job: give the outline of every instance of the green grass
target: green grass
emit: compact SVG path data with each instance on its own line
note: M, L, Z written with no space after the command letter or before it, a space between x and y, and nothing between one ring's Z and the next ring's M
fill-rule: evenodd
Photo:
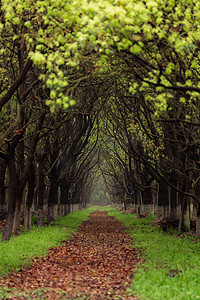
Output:
M176 233L170 232L165 233L157 227L152 227L151 222L154 217L150 216L144 219L137 219L135 215L128 215L122 214L114 209L109 208L109 214L119 219L129 228L129 232L134 241L134 245L142 250L142 256L145 262L140 266L138 266L137 272L134 273L134 279L130 289L135 295L138 295L140 300L165 300L189 300L200 299L200 243L194 243L194 237L185 235L178 238ZM167 274L172 269L178 269L179 274L171 277Z
M121 220L128 229L128 231L134 240L134 246L142 250L142 257L144 262L138 265L137 271L134 272L133 284L129 287L130 293L138 296L140 300L190 300L200 299L200 242L194 244L194 238L188 235L177 237L176 233L172 231L165 233L156 227L152 227L151 222L154 216L150 216L144 219L137 219L135 215L128 215L122 214L114 208L108 206L106 207L92 207L87 209L72 213L65 217L61 218L52 226L41 228L36 228L29 232L22 233L19 237L14 237L8 242L4 242L0 243L0 276L20 267L27 264L31 258L46 254L48 248L59 245L61 241L68 239L75 230L80 226L83 221L88 219L88 215L95 210L107 210L109 214ZM179 274L172 277L168 276L169 269L178 269ZM0 299L6 299L6 288L0 289Z
M47 255L48 249L54 246L58 246L61 242L61 241L69 239L72 233L80 226L82 222L88 219L88 215L96 208L88 208L88 209L75 212L70 214L65 217L59 217L57 222L54 223L53 226L44 227L40 228L36 227L28 232L23 232L20 236L16 237L12 237L10 241L6 242L0 242L0 276L8 274L11 271L16 270L23 266L28 264L30 259L42 255Z

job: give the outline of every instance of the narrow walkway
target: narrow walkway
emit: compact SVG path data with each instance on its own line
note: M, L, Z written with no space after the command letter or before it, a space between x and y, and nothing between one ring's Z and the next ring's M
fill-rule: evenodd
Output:
M12 295L10 299L49 299L53 300L58 299L89 299L93 300L100 299L137 299L126 293L127 286L131 283L133 270L139 260L136 255L134 248L131 246L132 242L128 234L125 232L126 228L114 217L108 216L107 212L96 211L91 214L89 220L83 223L77 232L68 241L64 242L62 246L50 249L48 257L37 260L28 268L22 270L16 274L12 274L7 278L0 281L11 288L16 288L20 291L17 296Z

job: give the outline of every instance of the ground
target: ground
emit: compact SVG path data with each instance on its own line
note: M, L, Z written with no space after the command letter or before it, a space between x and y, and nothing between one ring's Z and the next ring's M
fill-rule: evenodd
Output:
M42 257L34 259L31 265L0 280L0 284L12 289L7 299L50 299L54 300L59 299L120 299L129 300L137 298L126 289L132 281L133 274L133 270L137 268L137 265L140 261L133 246L133 242L122 223L113 217L109 216L107 212L94 211L90 216L90 219L82 224L79 229L68 241L64 241L60 247L51 248L47 257Z

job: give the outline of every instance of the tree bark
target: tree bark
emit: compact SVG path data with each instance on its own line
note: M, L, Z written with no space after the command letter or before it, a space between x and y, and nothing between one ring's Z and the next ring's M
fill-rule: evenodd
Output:
M31 229L31 225L32 209L32 205L34 196L35 184L35 178L34 165L32 164L30 171L30 173L28 181L28 193L25 205L24 218L24 228L29 230Z
M44 178L45 180L44 169L44 157L43 155L38 157L38 226L43 227L44 225L44 211L43 209L44 201L45 183Z
M167 218L169 215L169 196L168 187L164 182L160 182L159 184L158 201L158 205L160 206L161 210L162 218Z
M196 238L199 239L200 237L200 204L198 204L197 207L196 224Z
M177 214L177 208L178 204L177 195L177 191L175 189L171 188L170 189L170 217L176 219L178 217Z
M0 159L0 213L4 214L5 206L5 177L6 167L6 163L5 161Z
M188 198L188 196L185 202L185 204L183 208L183 230L187 232L188 231L190 230L190 202Z
M143 206L143 212L149 212L147 213L153 212L153 200L152 191L150 187L147 188L146 187L144 191L141 191Z
M7 91L0 99L0 111L1 111L3 107L10 99L17 89L24 81L26 76L32 65L32 61L29 59L28 59L23 68L18 76L12 84Z
M56 178L53 178L55 179L51 181L50 186L48 202L48 220L49 222L58 220L57 219L58 213L58 184L56 180Z
M190 203L188 197L180 195L181 211L179 222L179 231L184 231L186 232L190 230Z
M21 208L21 203L22 195L18 193L17 198L16 196L15 209L13 224L12 234L14 235L18 235L20 234L20 230Z
M12 234L13 222L14 218L15 210L16 199L18 194L18 184L16 168L15 161L14 153L11 154L8 162L9 182L8 201L7 206L8 204L8 209L7 213L6 222L3 232L2 237L2 241L4 241L9 240Z
M60 198L60 214L61 216L65 216L68 212L68 208L67 207L69 200L69 186L70 186L65 180L60 186L60 193L61 191Z

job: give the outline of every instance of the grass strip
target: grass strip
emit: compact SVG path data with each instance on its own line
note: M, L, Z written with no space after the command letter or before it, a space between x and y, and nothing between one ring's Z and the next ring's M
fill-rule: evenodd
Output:
M81 210L71 213L64 217L59 217L57 221L53 223L53 226L42 227L40 228L36 227L30 231L24 232L19 236L15 237L12 237L10 241L4 242L0 242L0 276L5 275L14 270L17 270L21 267L29 264L30 259L43 255L47 254L49 248L60 245L61 241L69 239L73 232L76 231L83 221L87 220L90 213L95 210L95 206L94 208L89 208L85 210Z
M134 215L129 215L123 214L114 208L109 207L93 207L72 213L65 217L59 218L57 222L52 226L41 228L36 228L28 232L23 233L18 237L14 237L8 242L0 242L0 274L1 276L21 267L28 264L31 258L47 254L49 248L55 246L60 245L60 242L67 239L71 236L72 232L76 231L83 221L87 220L90 213L95 210L107 210L109 214L117 218L127 227L131 237L134 239L134 247L141 249L144 261L138 268L134 275L133 284L129 287L130 292L138 296L140 300L155 300L159 299L174 300L189 300L200 299L200 242L194 244L194 237L187 235L182 235L177 237L177 232L172 231L164 232L157 227L152 227L151 222L154 217L150 216L144 219L139 219ZM2 290L2 296L5 291Z
M173 231L164 232L157 227L153 227L151 224L153 216L149 216L144 219L138 219L135 214L125 215L113 208L108 209L109 214L120 220L125 226L129 228L129 232L134 241L134 246L142 249L144 262L137 270L134 274L134 278L130 290L142 300L163 300L189 300L200 299L200 242L195 243L195 238L191 235L177 235L177 232Z

